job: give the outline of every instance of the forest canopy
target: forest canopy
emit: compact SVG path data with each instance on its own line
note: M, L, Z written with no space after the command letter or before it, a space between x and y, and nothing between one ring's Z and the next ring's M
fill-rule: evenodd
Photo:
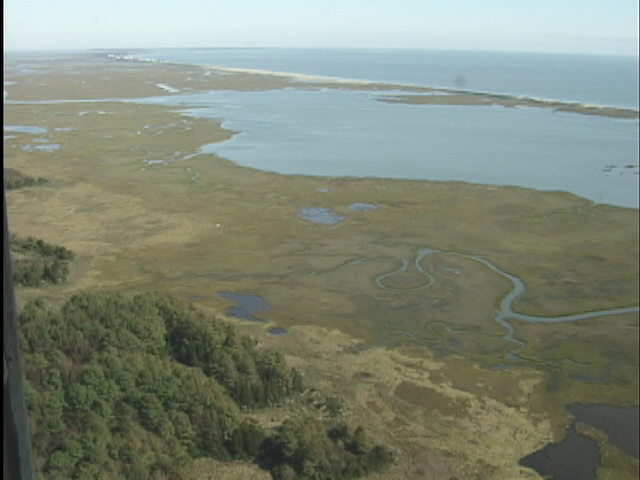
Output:
M48 284L59 284L66 281L69 273L69 265L74 256L73 252L64 247L47 243L34 237L22 237L12 234L9 241L12 266L12 276L15 286L24 286L35 287Z
M112 293L84 293L72 297L61 306L54 306L38 298L26 304L20 316L26 380L25 390L37 470L41 478L56 479L118 478L137 479L178 479L187 462L200 457L250 461L269 471L274 479L330 479L353 478L383 468L392 462L392 455L387 449L369 442L362 428L350 429L346 424L293 416L277 429L267 430L242 413L283 402L304 390L301 373L287 366L280 353L262 347L251 337L239 335L230 324L210 318L192 306L165 295L150 293L130 297Z

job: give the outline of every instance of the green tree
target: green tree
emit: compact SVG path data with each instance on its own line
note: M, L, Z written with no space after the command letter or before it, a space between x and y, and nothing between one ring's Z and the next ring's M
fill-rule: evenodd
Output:
M386 465L393 460L386 450L369 442L363 429L350 430L346 425L330 428L314 417L288 419L273 435L267 436L260 425L244 420L242 410L277 403L303 389L300 373L287 366L280 354L261 347L251 338L238 335L231 326L206 316L194 308L168 296L152 293L132 297L103 292L77 294L58 307L38 299L26 304L20 317L22 350L25 356L25 395L39 474L44 478L72 480L124 478L129 479L179 479L182 467L193 458L202 458L255 460L277 479L293 478L323 480L352 478ZM27 245L41 246L34 238Z

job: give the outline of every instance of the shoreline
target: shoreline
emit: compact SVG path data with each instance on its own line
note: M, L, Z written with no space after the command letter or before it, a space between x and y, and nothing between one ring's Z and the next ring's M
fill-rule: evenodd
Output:
M9 93L4 106L60 104L90 102L97 106L103 102L145 104L149 97L161 98L182 95L185 100L184 104L170 108L187 112L195 118L201 106L188 104L189 94L207 90L260 91L282 90L290 88L300 91L322 88L328 88L336 91L344 88L375 92L382 88L388 89L389 85L372 83L368 85L356 83L348 85L339 82L327 84L317 83L311 84L294 80L286 72L279 76L253 72L248 74L244 69L236 69L220 74L216 67L205 67L158 62L143 62L128 60L110 60L115 67L109 70L110 83L106 86L103 81L104 77L99 73L109 66L104 57L91 57L95 61L87 63L88 71L91 75L79 82L76 75L65 74L65 68L55 67L61 72L50 79L41 74L37 78L43 78L41 85L29 85L23 82L9 82L4 87ZM564 191L594 204L638 210L638 205L618 200L613 197L590 198L588 193L570 191L557 186L534 185L528 186L507 178L492 184L469 178L439 178L437 174L427 177L417 178L410 175L403 176L385 175L373 176L357 172L337 174L293 171L266 169L284 175L307 175L323 177L378 179L422 180L442 183L463 182L488 188L502 188L515 186L540 192ZM505 108L514 108L525 104L512 101L509 97L479 94L459 94L460 90L447 89L445 94L426 87L405 87L415 93L410 95L372 96L372 101L392 103L406 103L459 106L475 106L488 107L498 102ZM72 90L65 84L65 96L58 95L56 82L74 80L78 89ZM99 97L96 93L115 84L118 88L110 98ZM620 172L628 172L622 165L601 165L600 169L619 168ZM216 153L205 150L208 142L201 145L195 155ZM216 144L220 155L225 157L224 150L231 144ZM252 168L259 168L249 163L232 159L239 165ZM548 109L554 104L538 103L537 107ZM598 116L609 116L605 110L597 108ZM26 95L40 98L36 100L19 100ZM223 124L229 120L222 111ZM137 69L129 67L141 64ZM630 121L627 117L620 121ZM238 133L236 127L233 133Z
M454 185L459 184L490 191L500 189L520 190L552 195L557 194L573 197L578 201L594 206L637 211L639 207L596 201L577 193L556 188L539 188L509 183L484 183L470 180L402 177L348 174L343 175L297 172L290 173L244 164L228 158L221 154L207 150L206 146L216 146L230 140L241 131L231 129L224 125L226 120L203 118L188 112L198 111L199 106L187 105L176 107L140 101L135 98L128 99L122 98L97 98L95 99L61 100L38 100L34 101L22 100L11 100L5 101L5 107L48 106L80 105L93 108L83 111L79 115L95 113L99 115L109 113L103 110L111 105L119 106L130 104L142 106L147 105L167 108L172 111L179 112L197 121L206 122L212 119L226 133L223 141L217 140L200 145L195 151L184 156L178 156L162 160L148 160L151 164L160 163L164 165L176 167L175 162L179 162L199 156L218 156L240 168L271 174L294 178L313 178L329 180L340 179L347 181L387 181L410 182L424 182L429 184ZM14 138L16 133L40 134L49 134L48 129L34 126L18 125L5 125L5 141ZM35 145L36 150L45 150L48 144L44 143ZM25 128L30 132L20 132ZM22 145L26 150L28 145Z
M122 65L126 64L146 66L156 66L201 71L206 77L213 72L226 76L244 77L235 88L232 82L221 82L225 85L214 86L213 89L248 90L261 90L280 89L290 87L302 89L328 88L369 91L396 91L427 95L393 94L377 99L384 102L416 104L481 106L486 105L501 105L507 107L515 107L520 106L551 109L557 111L588 115L630 119L640 118L640 108L594 104L556 99L445 87L376 81L290 72L236 67L228 67L166 61L132 55L119 55L113 54L97 55L93 53L74 53L73 58L100 60ZM247 78L255 80L250 87L245 85ZM188 91L190 87L175 87L179 91ZM167 95L178 93L170 90L163 93ZM10 85L5 81L5 87Z
M598 115L616 118L640 118L640 109L619 106L595 104L557 99L472 90L436 86L377 81L279 71L236 67L227 67L212 65L202 65L159 60L150 58L126 56L109 55L108 57L120 61L164 64L188 67L199 67L205 70L218 72L280 77L292 80L308 87L309 84L331 88L353 88L365 90L391 90L438 93L452 96L443 101L434 99L431 95L426 96L394 95L380 99L382 101L418 104L459 105L502 105L507 107L522 106L545 108L551 108L560 111L589 115Z

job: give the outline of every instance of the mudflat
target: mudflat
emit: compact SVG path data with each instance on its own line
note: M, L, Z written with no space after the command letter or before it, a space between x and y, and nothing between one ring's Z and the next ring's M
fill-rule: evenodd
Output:
M119 99L171 94L171 88L186 91L225 89L317 88L320 84L293 77L163 64L143 64L86 56L35 63L33 73L5 63L6 92L5 125L40 126L46 133L5 132L5 166L35 177L47 177L47 184L8 192L10 230L65 246L77 254L68 285L19 291L20 302L36 294L62 298L80 290L163 291L186 298L222 318L233 303L216 294L221 291L262 296L271 308L259 313L266 323L232 321L284 353L312 379L348 399L350 410L378 436L399 450L399 462L385 478L540 478L533 471L518 465L519 459L562 435L568 421L563 405L579 402L626 406L638 404L638 312L610 315L607 310L638 305L638 210L599 205L567 193L444 182L288 176L244 168L212 155L195 155L202 144L225 140L234 134L213 121L192 118L171 107L123 102ZM515 343L493 316L513 285L500 271L520 279L526 289L512 304L514 312L550 318L585 312L603 312L580 322L541 324L511 320ZM337 222L316 222L298 214L304 208L321 208L335 215ZM272 327L286 328L287 335L268 335ZM359 88L352 84L331 83L331 88ZM367 204L377 208L349 209L353 204ZM40 145L58 145L51 149L27 148ZM633 461L621 455L615 462Z

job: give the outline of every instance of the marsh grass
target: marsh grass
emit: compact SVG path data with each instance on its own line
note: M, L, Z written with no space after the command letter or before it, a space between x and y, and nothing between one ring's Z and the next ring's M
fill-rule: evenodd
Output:
M234 323L287 354L290 364L299 366L327 392L345 397L349 409L374 437L398 449L398 463L390 473L375 478L435 478L443 472L459 478L534 479L535 473L518 466L517 459L543 446L566 427L565 401L637 403L637 315L568 324L537 325L514 322L517 337L527 342L523 363L506 363L502 328L490 320L501 298L511 288L508 281L477 262L447 255L426 257L421 266L437 278L432 286L418 290L425 277L414 269L387 279L395 290L381 289L375 279L399 268L399 257L412 261L423 247L480 256L524 281L528 289L513 306L518 312L546 316L634 305L638 297L637 210L596 205L567 193L440 182L283 176L241 167L213 155L195 155L201 145L232 136L216 122L192 118L164 106L111 102L5 105L6 123L46 127L45 139L62 147L53 152L27 152L20 148L30 137L22 132L5 141L5 165L30 176L48 178L46 185L7 192L11 231L62 245L76 253L67 284L49 289L24 289L17 294L21 303L36 295L62 298L82 290L165 291L180 297L198 298L195 304L221 318L229 303L215 293L222 290L262 296L272 308L264 312L265 324ZM289 80L212 74L176 66L89 63L85 76L67 74L67 65L54 65L34 83L14 73L15 84L6 86L10 99L87 99L164 95L156 83L197 90L237 84L237 88L280 88ZM308 204L329 208L346 218L330 227L301 219L295 213ZM612 364L608 382L592 383L571 379L576 372L596 376ZM222 479L243 471L244 466L216 466ZM289 330L287 336L268 336L265 331L275 324ZM376 204L376 210L349 211L352 203ZM486 366L505 362L501 370L488 370ZM567 358L584 367L561 364ZM610 355L617 350L625 356L618 360Z

